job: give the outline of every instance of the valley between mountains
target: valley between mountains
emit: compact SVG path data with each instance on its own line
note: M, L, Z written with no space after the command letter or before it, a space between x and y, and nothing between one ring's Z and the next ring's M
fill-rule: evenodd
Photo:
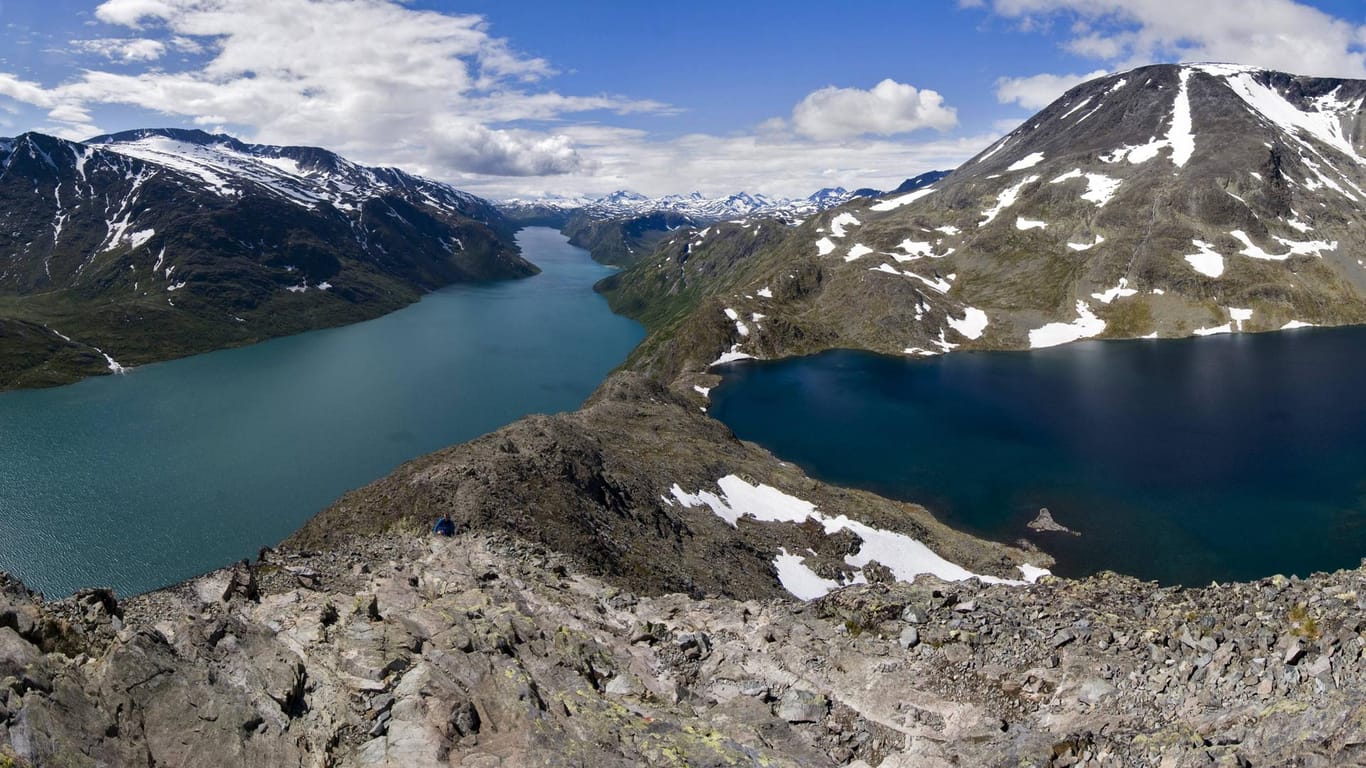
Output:
M766 204L617 200L576 208L485 203L395 172L354 167L333 156L155 131L67 146L29 135L9 143L1 184L27 227L0 282L23 360L8 386L53 383L115 366L109 350L160 322L162 346L128 346L118 365L253 340L253 320L278 316L265 335L382 312L450 280L526 275L533 267L505 247L518 222L556 223L624 269L598 285L614 308L646 324L649 337L577 413L532 417L417 460L337 501L276 549L172 588L124 600L99 589L48 602L11 580L0 595L0 764L27 765L814 765L818 766L1353 765L1366 762L1366 579L1360 570L1199 588L1162 588L1110 573L1075 581L1047 576L1048 556L1029 545L986 542L946 528L923 508L820 483L705 415L716 362L801 355L842 346L915 357L971 349L1031 349L1077 340L1263 331L1365 321L1366 84L1219 65L1147 67L1082 84L957 170L900 189L764 218ZM429 538L431 517L447 512L463 527L456 539ZM278 216L277 231L239 229ZM152 202L179 200L177 219ZM65 218L55 197L81 201Z

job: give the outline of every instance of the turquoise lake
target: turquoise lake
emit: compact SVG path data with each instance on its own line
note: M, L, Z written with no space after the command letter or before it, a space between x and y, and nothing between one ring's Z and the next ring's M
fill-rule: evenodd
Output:
M1366 554L1366 330L1358 327L1157 341L1085 342L1021 353L965 353L915 360L844 351L785 361L732 364L724 369L725 382L713 390L710 411L741 437L759 443L820 479L922 504L947 524L1002 542L1028 538L1059 559L1055 572L1073 577L1106 569L1172 584L1193 584L1356 567ZM1081 536L1030 531L1026 526L1042 506Z
M523 253L544 272L525 280L453 286L380 319L137 368L124 376L99 377L66 387L0 394L0 567L53 597L87 586L112 586L123 596L163 586L255 554L262 544L275 544L344 492L381 477L407 459L487 433L530 413L574 410L644 336L638 323L613 315L591 286L613 270L597 264L553 229L529 228L518 234Z

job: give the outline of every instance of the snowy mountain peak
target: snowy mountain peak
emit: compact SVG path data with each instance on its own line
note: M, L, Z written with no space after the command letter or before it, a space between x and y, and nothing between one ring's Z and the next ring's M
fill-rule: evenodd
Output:
M380 195L400 192L442 209L465 214L483 205L477 198L440 183L416 177L396 169L361 166L321 148L248 144L229 136L185 129L143 129L95 137L86 144L177 172L195 184L222 197L238 197L249 191L266 194L309 209L327 204L343 211L354 211L366 201Z

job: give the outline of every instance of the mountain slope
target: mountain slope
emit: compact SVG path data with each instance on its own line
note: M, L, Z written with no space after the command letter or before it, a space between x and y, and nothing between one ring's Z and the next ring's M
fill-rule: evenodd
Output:
M859 200L813 218L747 260L737 283L730 275L703 288L717 303L698 306L692 322L722 341L697 348L684 364L662 351L650 365L703 367L723 351L772 357L846 345L893 353L934 354L957 347L1036 348L1087 337L1176 336L1366 321L1366 119L1366 82L1302 77L1227 65L1160 65L1081 84L947 177L928 187L877 202ZM664 247L639 269L619 277L615 287L655 283L669 296L685 281L695 287L711 260L730 258L725 238ZM743 329L730 315L765 318Z
M103 136L81 144L32 133L0 141L0 198L6 224L0 238L0 319L8 328L44 328L47 334L27 334L7 351L0 387L52 384L125 366L373 317L415 300L421 293L456 281L524 276L536 269L516 254L508 226L489 204L472 196L393 169L365 168L318 148L247 145L229 137L196 131L154 130Z

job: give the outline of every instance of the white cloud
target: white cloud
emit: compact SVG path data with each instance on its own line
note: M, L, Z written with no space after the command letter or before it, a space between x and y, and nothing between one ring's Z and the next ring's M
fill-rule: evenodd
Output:
M943 130L953 127L957 121L955 109L943 106L943 97L935 91L921 89L885 78L871 89L826 87L808 94L793 110L792 125L799 134L815 139L838 139L872 134L889 135L908 132L927 127Z
M653 140L645 131L597 125L575 125L563 129L583 155L594 163L594 174L519 179L488 177L466 179L466 189L495 198L551 193L563 195L598 195L625 187L651 196L697 190L711 197L742 191L787 197L805 196L825 186L893 188L907 178L928 170L954 168L990 144L999 134L910 142L879 139L812 141L792 137L755 134L735 136L693 134L666 141Z
M996 13L1036 27L1053 15L1066 14L1078 22L1066 47L1074 53L1128 67L1161 61L1226 61L1260 66L1299 74L1321 76L1366 77L1366 28L1293 0L1204 0L1195 4L1186 0L990 0L989 7Z
M567 174L585 169L585 163L568 137L563 135L545 136L502 130L493 130L478 124L455 124L438 129L431 153L437 162L480 174L500 176L537 176Z
M111 60L124 62L153 61L159 59L166 51L166 44L159 41L145 38L122 39L118 38L101 38L99 39L75 40L70 42L77 50L100 55Z
M743 135L696 134L663 140L645 131L604 125L604 113L669 115L673 108L657 101L600 94L561 94L546 84L556 73L549 61L517 53L506 40L494 37L482 17L420 10L401 0L106 0L95 11L99 20L131 31L128 38L162 45L155 67L129 68L136 60L126 47L90 45L89 50L120 60L120 67L90 67L53 86L0 71L0 106L9 99L44 109L52 126L40 129L74 139L95 135L101 109L114 104L161 116L148 124L172 122L232 133L252 142L324 146L362 163L394 165L491 197L547 193L601 194L624 186L654 195L697 189L711 196L743 190L781 196L804 196L826 185L891 187L922 171L955 167L997 136L943 137L917 142L879 138L928 127L943 130L956 125L956 115L938 93L886 79L869 90L830 87L808 94L787 117L770 120ZM188 63L175 53L196 53Z
M999 78L996 83L996 95L999 102L1004 104L1014 102L1027 109L1036 111L1048 105L1072 87L1081 83L1107 74L1106 70L1098 70L1085 74L1068 74L1064 75L1044 74L1018 78Z
M92 69L52 88L0 73L0 95L48 109L57 133L97 132L89 118L93 108L103 105L130 105L204 126L224 125L254 142L323 145L361 161L415 167L440 178L457 179L465 173L528 175L575 172L589 167L560 130L545 132L514 121L555 121L569 114L592 112L668 112L666 104L605 95L568 97L534 85L555 73L546 60L520 55L505 40L491 36L482 17L415 10L393 0L107 0L95 9L99 21L140 30L137 39L79 41L80 48L126 62L158 58L169 49L207 52L208 59L132 73Z

